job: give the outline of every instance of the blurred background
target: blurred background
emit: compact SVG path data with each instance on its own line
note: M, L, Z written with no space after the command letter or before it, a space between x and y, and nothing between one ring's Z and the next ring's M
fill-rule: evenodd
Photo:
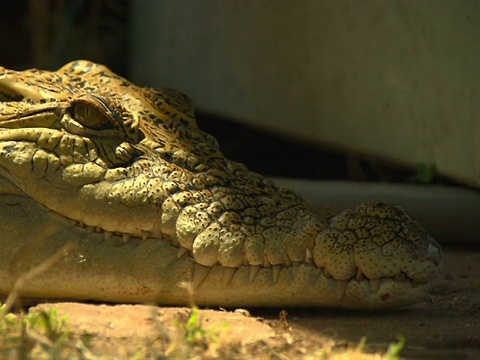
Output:
M449 180L475 186L480 186L479 72L480 4L476 1L386 1L368 0L360 2L350 0L328 1L248 1L142 0L18 0L3 4L0 38L0 64L6 68L23 69L32 67L55 69L74 59L85 58L105 64L118 73L143 85L176 87L192 96L199 111L200 127L219 136L225 153L263 173L272 175L314 178L346 178L357 180L436 182Z
M115 70L126 76L128 69L129 35L130 0L19 0L2 3L2 20L0 24L0 59L2 66L19 70L34 67L45 69L55 69L74 59L84 58L108 64Z
M204 0L19 0L2 3L2 21L0 25L0 65L19 70L29 68L55 69L72 60L82 58L102 63L139 85L176 88L190 95L196 104L199 127L217 137L226 156L245 163L254 170L266 175L294 178L351 180L358 181L480 187L480 45L480 2L473 0L338 0L334 1Z
M141 83L177 87L190 94L202 110L317 147L321 146L338 154L346 154L346 175L356 180L395 180L433 182L436 174L473 186L480 186L480 106L477 100L480 93L480 17L480 2L473 0L396 0L278 1L258 0L197 1L193 0L167 1L132 1L131 77ZM306 169L316 169L308 176L322 176L330 167L318 165L317 157L301 155L288 158L288 151L282 156L269 156L279 167L304 164ZM403 178L398 174L380 165L393 164L414 171ZM255 142L248 140L248 148L256 147ZM261 149L254 149L255 158L262 153Z

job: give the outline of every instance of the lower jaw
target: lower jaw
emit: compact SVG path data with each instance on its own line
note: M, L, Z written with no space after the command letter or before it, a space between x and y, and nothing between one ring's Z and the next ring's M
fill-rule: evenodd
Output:
M274 282L271 269L261 267L254 280L250 282L250 265L239 266L226 286L223 281L225 268L218 265L211 268L206 277L195 289L191 286L196 264L187 254L177 259L177 248L166 241L159 239L133 239L125 243L120 236L105 241L103 234L91 232L84 228L71 226L28 197L12 194L0 194L0 294L8 294L18 279L40 263L44 262L70 242L76 247L44 272L24 284L20 291L20 297L29 298L91 300L127 303L153 303L177 305L188 305L192 302L202 305L231 307L264 306L272 307L309 306L362 309L400 307L422 300L428 288L427 285L415 284L408 280L396 282L392 279L381 279L377 292L371 292L369 279L349 281L345 286L343 296L339 295L336 281L323 275L322 271L311 264L302 264L293 272L293 267L283 267ZM45 227L56 229L45 236Z

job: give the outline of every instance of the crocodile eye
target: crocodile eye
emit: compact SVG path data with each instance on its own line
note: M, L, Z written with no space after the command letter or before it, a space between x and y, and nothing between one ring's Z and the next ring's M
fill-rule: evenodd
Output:
M74 106L73 112L75 120L85 127L89 128L93 130L99 130L112 129L113 125L106 116L106 115L92 105L85 103L79 103Z

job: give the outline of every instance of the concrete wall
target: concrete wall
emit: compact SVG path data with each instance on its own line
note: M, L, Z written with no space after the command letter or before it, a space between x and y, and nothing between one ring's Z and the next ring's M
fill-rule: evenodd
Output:
M233 118L319 143L377 156L414 166L420 163L435 164L440 172L472 185L480 186L480 2L476 0L406 0L392 1L370 0L300 1L278 0L179 0L173 1L137 0L132 2L133 10L132 37L132 79L146 85L177 87L191 95L198 107L213 113Z

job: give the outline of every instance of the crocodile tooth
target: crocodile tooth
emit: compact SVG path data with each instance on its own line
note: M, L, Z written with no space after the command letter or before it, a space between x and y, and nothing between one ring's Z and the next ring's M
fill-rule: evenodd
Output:
M364 279L365 276L364 275L359 268L358 270L357 268L357 274L356 272L355 279L356 281L360 281Z
M105 230L104 232L103 230L104 240L107 240L111 238L113 234L112 232L108 231Z
M177 259L181 257L188 252L188 249L184 248L185 247L180 246L177 252Z
M252 283L254 280L259 271L260 267L259 265L250 265L249 268L249 283Z
M266 257L264 257L263 260L263 267L268 268L272 267L271 266L271 265L268 261Z
M336 296L338 300L341 300L343 298L347 288L348 282L348 280L337 280L336 283Z
M272 268L273 282L276 283L278 279L279 273L282 267L281 265L273 265Z
M91 233L93 232L95 228L92 226L85 226L88 232Z
M102 229L100 227L96 226L95 228L95 232L100 233L102 232Z
M379 289L380 283L380 279L370 279L370 289L372 293L377 293Z
M287 266L292 266L292 262L289 257L290 256L286 255L284 261L284 265Z
M332 278L332 275L326 266L323 270L323 275L327 278Z
M127 243L128 242L130 238L130 234L126 233L123 233L122 236L123 243Z
M141 230L142 238L142 240L147 240L151 235L151 233L147 231L143 230Z
M311 250L307 248L306 250L306 254L305 261L308 262L312 262L313 256Z
M246 255L244 255L243 258L242 265L248 266L249 264L249 263L248 259Z
M192 280L193 290L197 289L207 276L211 268L199 264L195 264L193 272L193 276Z
M301 263L300 261L293 261L292 264L292 272L294 277L295 277L297 273Z
M69 218L69 223L71 227L77 226L78 222L76 220L70 219Z
M226 288L232 279L237 269L238 268L232 267L226 267L224 268L223 277L223 287Z

